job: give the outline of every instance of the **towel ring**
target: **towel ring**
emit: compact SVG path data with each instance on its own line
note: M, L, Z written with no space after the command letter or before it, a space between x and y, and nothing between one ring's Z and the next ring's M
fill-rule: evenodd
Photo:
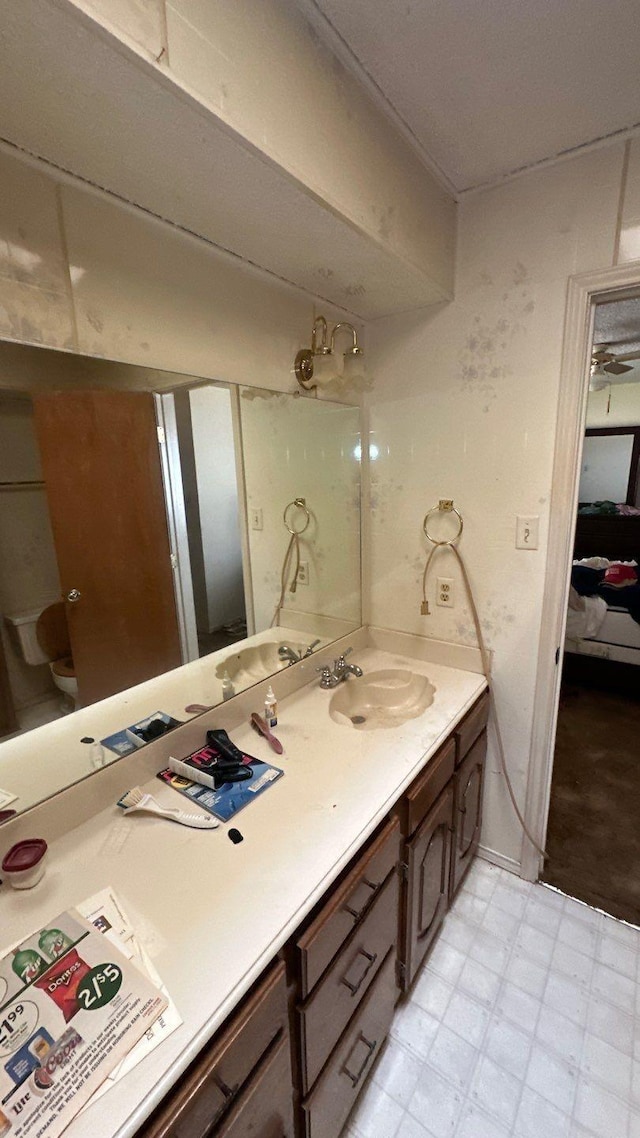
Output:
M452 504L444 506L441 504L432 508L425 516L423 523L423 528L425 535L434 546L454 546L461 536L463 529L463 520L461 514ZM428 527L429 520L432 515L444 511L453 513L457 516L459 523L458 533L452 538L448 540L438 540L431 536Z
M304 498L298 497L287 505L283 513L283 520L286 528L291 535L299 536L305 532L310 523L311 515ZM302 510L306 517L304 524L301 529L292 528L287 519L287 514L292 508L296 508Z

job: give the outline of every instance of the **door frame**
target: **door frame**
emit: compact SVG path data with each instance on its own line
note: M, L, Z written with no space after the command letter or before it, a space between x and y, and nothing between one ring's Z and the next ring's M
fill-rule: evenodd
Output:
M577 275L569 279L565 315L547 553L534 703L532 736L524 816L528 827L543 849L546 839L560 690L562 649L566 622L571 566L576 524L579 480L586 416L595 304L599 301L637 295L640 288L640 260L597 272ZM522 848L521 875L536 882L542 868L542 858L526 836Z
M172 564L176 610L183 664L199 659L199 654L186 515L174 397L173 392L165 393L154 393L154 399L167 523Z

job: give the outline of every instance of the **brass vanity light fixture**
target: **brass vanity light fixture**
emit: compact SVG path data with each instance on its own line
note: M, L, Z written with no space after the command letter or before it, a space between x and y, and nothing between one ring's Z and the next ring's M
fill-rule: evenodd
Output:
M328 345L328 325L324 316L317 316L313 325L310 349L301 349L296 355L294 367L298 383L306 390L313 390L341 376L350 380L361 379L364 375L363 351L358 344L356 329L349 322L341 321L334 326ZM352 345L344 352L340 366L340 355L335 356L335 335L343 329L349 331L352 337ZM320 341L318 344L318 333L320 329Z

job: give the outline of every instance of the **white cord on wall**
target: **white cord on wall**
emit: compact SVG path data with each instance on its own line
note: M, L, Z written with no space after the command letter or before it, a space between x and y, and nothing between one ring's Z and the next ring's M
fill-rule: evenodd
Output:
M429 611L426 593L426 587L428 571L435 553L443 546L449 548L456 558L459 564L467 597L472 615L481 658L483 672L489 682L491 670L491 659L485 644L477 609L465 563L453 540L448 542L435 543L428 556L423 575L423 596L421 606L421 615L428 615ZM494 695L491 693L490 707L495 733L499 761L512 805L522 830L537 852L546 860L549 856L531 833L522 814L517 802L508 770Z

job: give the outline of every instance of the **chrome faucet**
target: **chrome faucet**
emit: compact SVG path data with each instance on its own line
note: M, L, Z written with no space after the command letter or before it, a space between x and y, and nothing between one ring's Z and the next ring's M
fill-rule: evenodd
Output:
M347 679L347 675L353 675L360 678L363 674L363 670L357 665L346 662L346 656L352 652L352 648L348 648L345 652L338 657L334 662L333 668L327 665L315 669L321 673L320 686L324 689L331 689L337 686L341 682Z
M320 639L316 639L309 645L304 652L299 652L288 645L282 645L278 650L278 654L281 660L288 660L290 666L304 659L309 657L320 642Z

